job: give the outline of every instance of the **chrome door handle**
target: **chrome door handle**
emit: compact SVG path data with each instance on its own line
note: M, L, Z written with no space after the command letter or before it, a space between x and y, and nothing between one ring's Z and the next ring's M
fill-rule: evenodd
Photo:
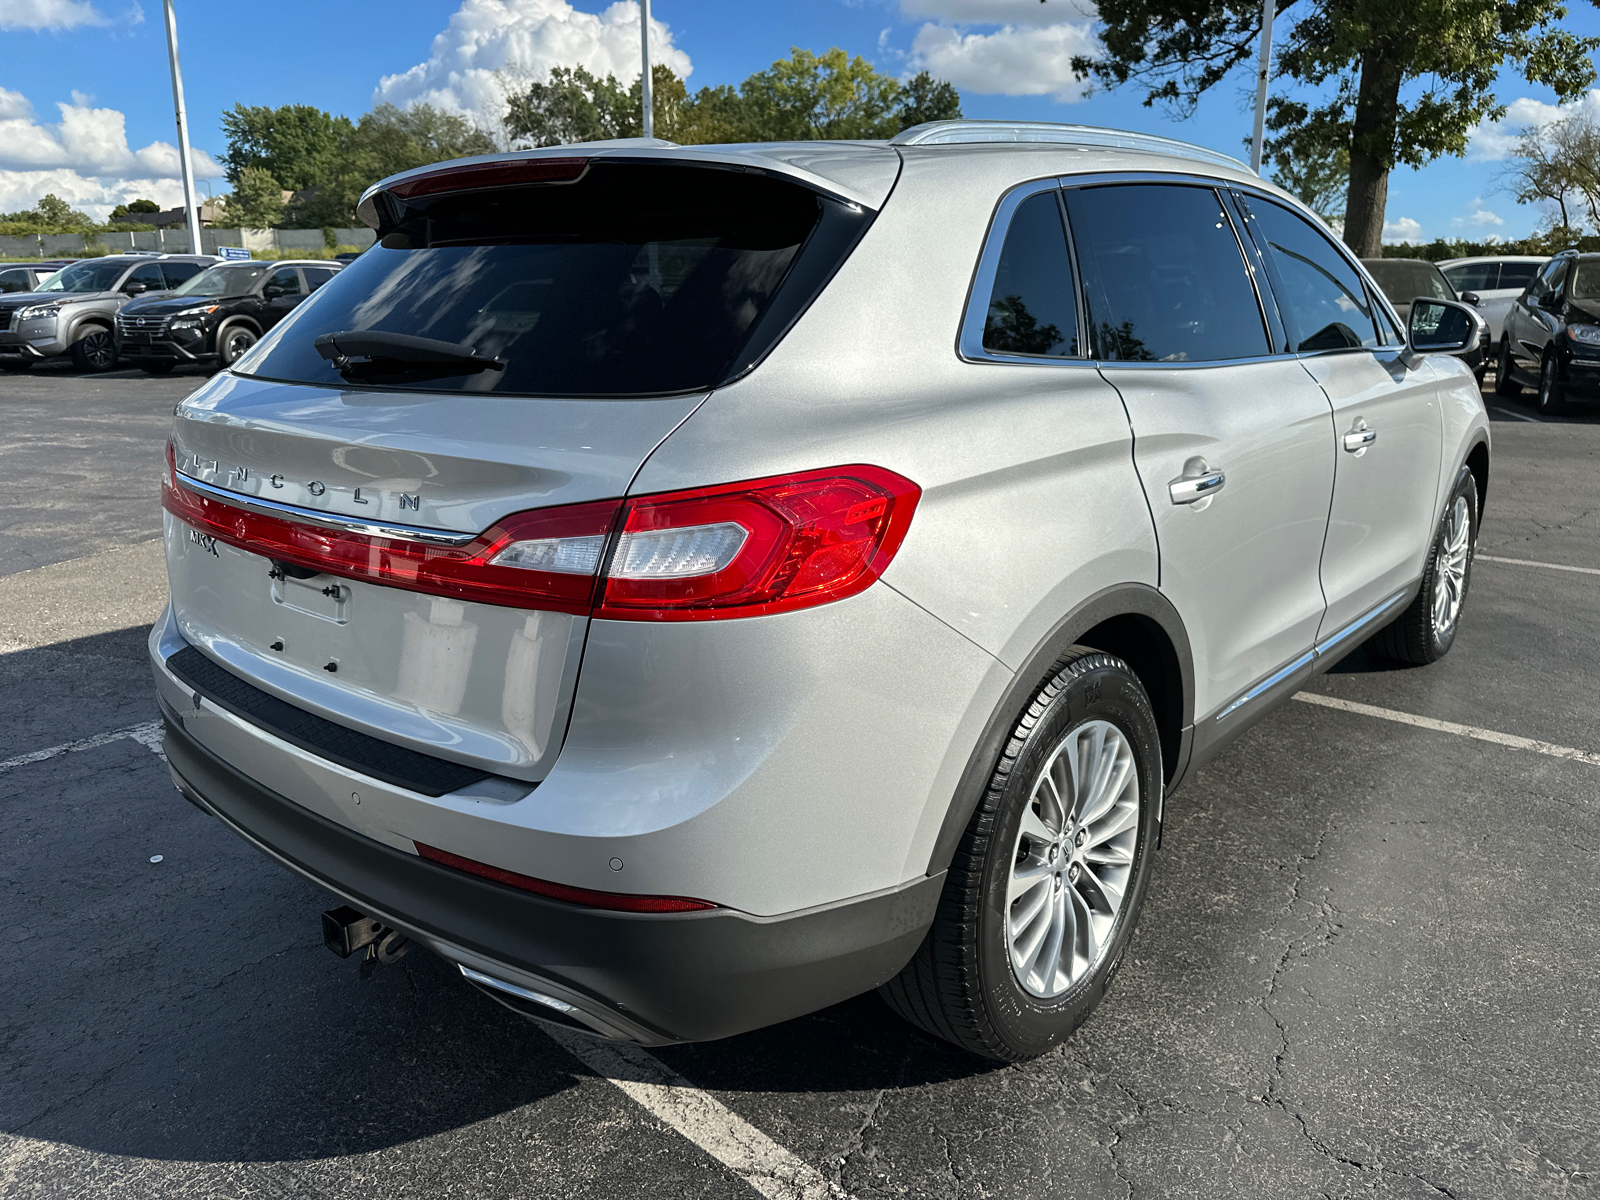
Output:
M1372 445L1377 440L1377 430L1369 428L1363 428L1348 433L1343 436L1343 447L1346 452L1357 453Z
M1226 481L1225 473L1217 469L1194 477L1181 477L1169 482L1169 493L1172 503L1176 505L1192 504L1210 497L1222 489Z

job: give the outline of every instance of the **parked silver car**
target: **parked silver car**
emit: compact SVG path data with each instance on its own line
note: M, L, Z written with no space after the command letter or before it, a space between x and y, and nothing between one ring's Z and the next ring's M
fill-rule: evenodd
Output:
M0 369L25 370L40 361L68 354L78 369L93 372L110 370L119 357L112 327L118 310L132 298L174 288L216 261L214 256L151 254L117 255L81 260L52 274L33 291L0 296Z
M177 410L163 495L172 602L149 639L173 776L184 796L344 902L323 916L329 946L385 959L408 937L452 961L475 986L527 1015L645 1044L722 1037L802 1014L872 988L922 1028L995 1060L1033 1057L1068 1036L1104 993L1125 953L1150 877L1166 797L1195 769L1308 680L1364 640L1406 663L1437 660L1457 638L1489 467L1489 425L1470 371L1448 354L1478 340L1482 320L1459 303L1417 303L1408 337L1362 268L1303 207L1229 158L1164 140L1071 127L954 121L913 128L890 142L677 147L639 140L469 159L387 178L359 206L380 240Z

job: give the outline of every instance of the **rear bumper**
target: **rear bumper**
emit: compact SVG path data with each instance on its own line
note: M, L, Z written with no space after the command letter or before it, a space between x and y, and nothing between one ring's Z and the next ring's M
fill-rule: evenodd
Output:
M570 1011L518 999L501 988L490 994L525 1013L648 1044L719 1039L805 1014L875 987L893 977L910 958L931 921L943 883L942 872L890 890L795 913L763 918L727 909L678 914L631 914L597 910L550 900L444 867L354 832L262 786L203 747L183 728L183 718L162 698L168 760L179 789L260 848L361 910L469 969L571 1006Z

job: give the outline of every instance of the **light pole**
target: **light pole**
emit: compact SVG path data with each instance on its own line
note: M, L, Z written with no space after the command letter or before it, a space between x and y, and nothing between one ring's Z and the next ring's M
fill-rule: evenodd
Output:
M642 130L644 138L653 138L653 112L652 79L649 42L650 22L650 0L640 0L641 23L642 63L641 93L642 97Z
M1262 164L1265 114L1270 70L1272 31L1275 13L1276 0L1262 0L1262 24L1257 91L1251 154L1251 168L1259 175Z
M164 0L166 30L178 135L178 145L191 253L200 254L202 242L199 210L196 197L184 99L179 62L175 18L172 0Z

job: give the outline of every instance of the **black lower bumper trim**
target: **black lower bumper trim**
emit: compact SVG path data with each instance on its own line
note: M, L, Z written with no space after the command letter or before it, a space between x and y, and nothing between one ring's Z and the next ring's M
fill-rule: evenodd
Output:
M220 666L191 645L165 659L165 666L177 679L213 703L281 739L338 764L380 780L429 796L440 796L488 779L490 773L389 743L305 711L266 692Z
M786 916L763 918L725 909L679 914L633 914L591 909L535 896L398 851L309 811L245 776L197 743L168 713L164 747L173 770L212 810L250 839L366 912L550 981L603 1012L615 1013L619 1026L647 1031L639 1040L664 1043L722 1038L799 1016L886 983L911 958L933 917L944 874L923 878L896 890Z

